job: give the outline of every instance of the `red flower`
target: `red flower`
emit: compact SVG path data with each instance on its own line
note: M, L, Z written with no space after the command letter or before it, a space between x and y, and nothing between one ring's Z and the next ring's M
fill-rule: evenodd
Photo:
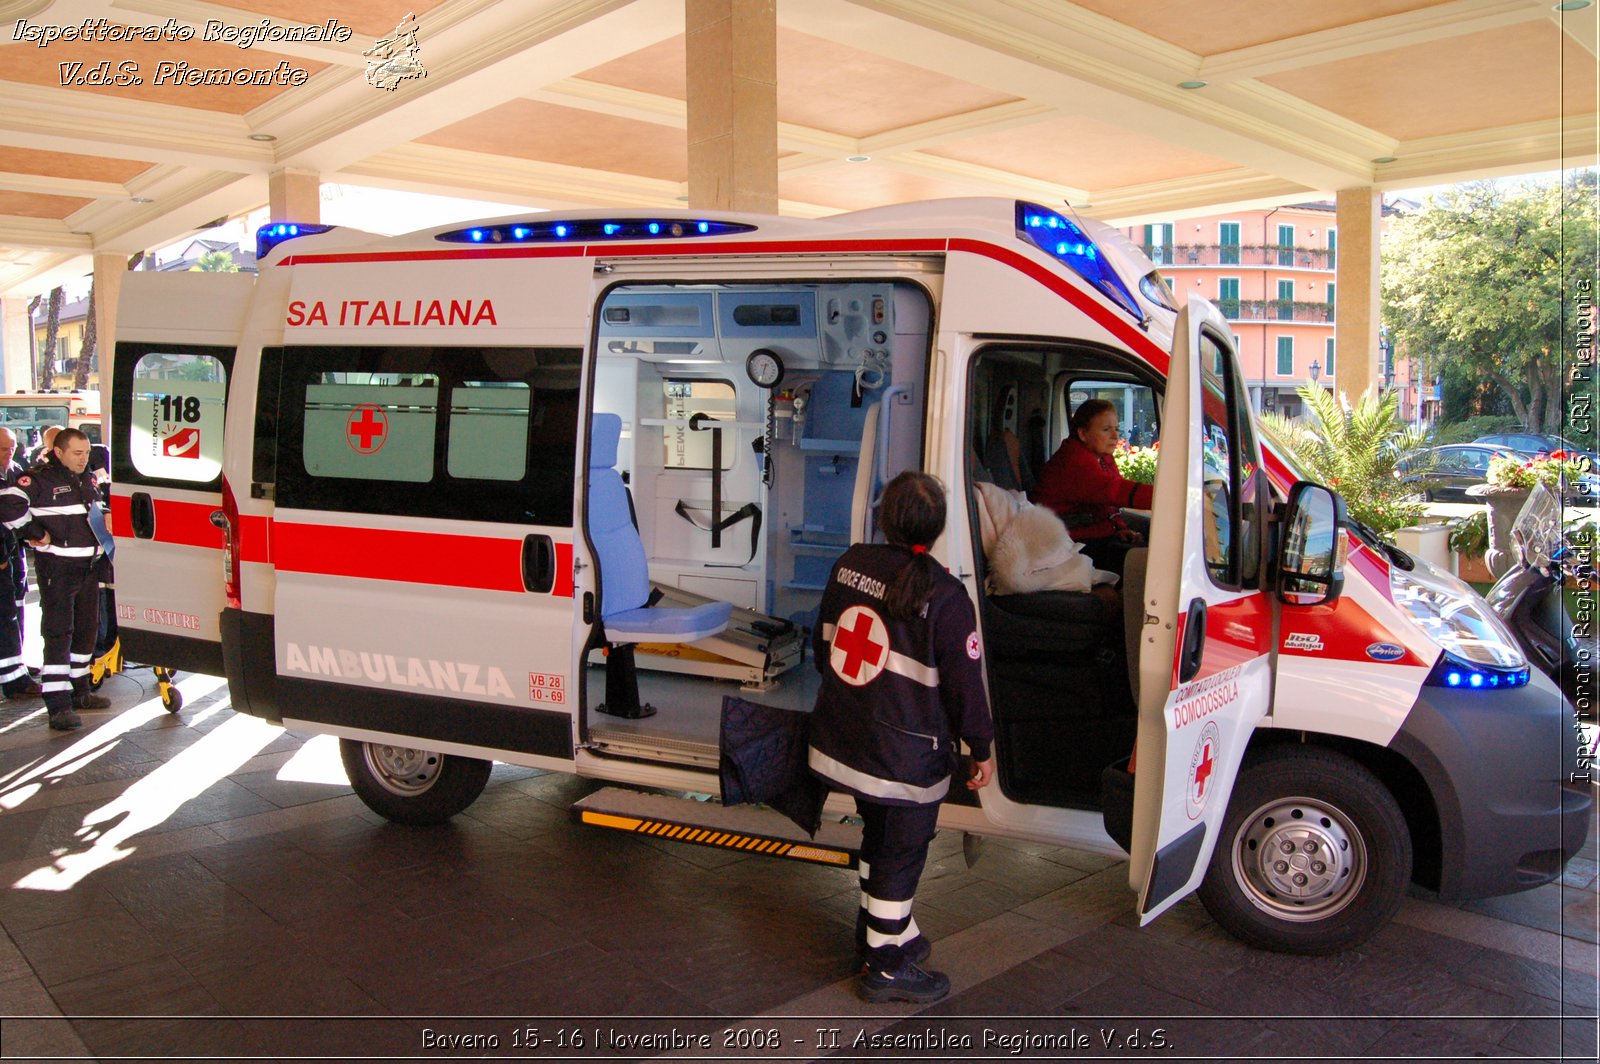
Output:
M1559 461L1563 461L1567 460L1569 456L1564 450L1559 449L1551 452L1548 457L1553 460Z

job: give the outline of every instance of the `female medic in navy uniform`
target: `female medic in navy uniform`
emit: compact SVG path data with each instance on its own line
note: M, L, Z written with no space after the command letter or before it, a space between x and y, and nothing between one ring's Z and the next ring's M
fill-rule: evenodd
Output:
M955 739L965 741L975 764L968 788L981 789L993 777L992 726L982 674L982 657L974 610L963 586L927 553L945 525L946 497L938 479L908 471L889 482L877 516L888 544L855 544L837 561L824 593L814 640L815 662L824 679L811 720L809 766L830 787L853 794L864 825L860 861L862 905L857 922L857 947L864 963L859 990L870 1001L934 1002L949 993L948 977L921 968L932 950L911 915L913 897L957 759Z

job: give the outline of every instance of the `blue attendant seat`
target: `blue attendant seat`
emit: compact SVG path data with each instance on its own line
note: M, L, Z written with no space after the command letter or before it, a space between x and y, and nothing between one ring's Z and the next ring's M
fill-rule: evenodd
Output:
M601 585L601 619L608 648L606 698L599 711L622 717L642 717L654 713L653 707L639 704L633 643L687 643L721 633L729 622L733 604L726 602L711 602L689 608L654 608L649 605L651 594L647 557L634 521L626 487L615 467L622 419L613 413L595 413L591 423L587 523L589 541L595 550Z

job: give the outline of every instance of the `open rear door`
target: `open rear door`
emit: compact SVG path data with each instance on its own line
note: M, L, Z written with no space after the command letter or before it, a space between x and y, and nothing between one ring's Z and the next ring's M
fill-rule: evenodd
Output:
M253 294L253 274L132 272L122 280L118 336L111 371L111 417L108 439L112 459L111 528L116 543L115 564L119 632L126 659L220 676L223 671L219 622L225 599L222 564L223 536L211 518L222 506L221 470L226 401L238 339Z
M1209 303L1195 296L1178 317L1162 427L1139 658L1140 685L1130 886L1139 893L1142 924L1198 888L1217 840L1231 790L1253 728L1269 707L1271 610L1261 585L1263 513L1259 447L1247 395L1225 318Z

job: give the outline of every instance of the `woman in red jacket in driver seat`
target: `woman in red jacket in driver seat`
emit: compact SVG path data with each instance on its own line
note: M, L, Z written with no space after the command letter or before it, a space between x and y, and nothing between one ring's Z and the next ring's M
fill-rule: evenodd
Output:
M1103 399L1089 399L1079 405L1071 416L1068 436L1041 471L1031 497L1034 502L1051 509L1061 516L1071 535L1098 568L1122 574L1124 557L1128 549L1143 545L1148 528L1148 517L1122 513L1123 508L1146 510L1151 506L1153 486L1124 479L1112 457L1120 440L1119 420L1115 404Z

